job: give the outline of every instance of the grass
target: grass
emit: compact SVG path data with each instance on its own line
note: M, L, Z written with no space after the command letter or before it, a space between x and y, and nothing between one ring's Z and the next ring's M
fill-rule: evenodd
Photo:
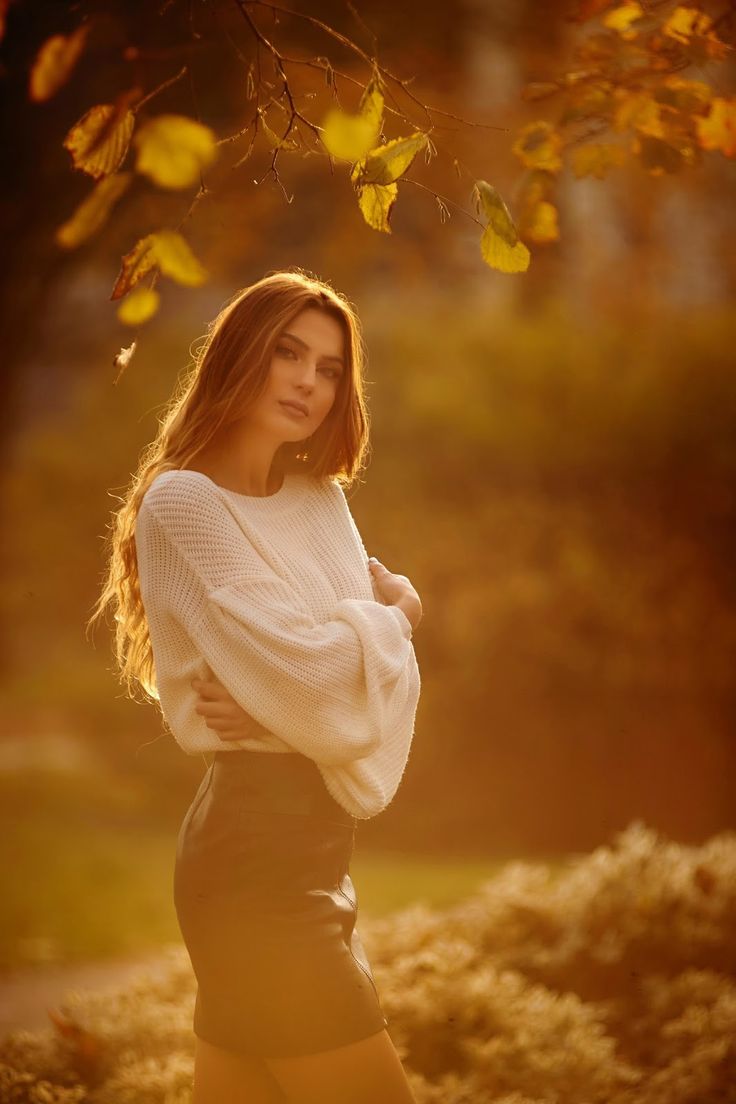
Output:
M173 904L172 878L178 825L162 822L138 788L121 780L60 776L34 772L0 780L0 881L4 888L4 906L0 913L0 969L35 963L71 962L147 951L180 937ZM503 863L496 859L426 859L404 854L372 853L362 849L358 837L350 871L357 890L361 916L380 916L422 899L429 906L446 906L472 892L480 882L496 873Z

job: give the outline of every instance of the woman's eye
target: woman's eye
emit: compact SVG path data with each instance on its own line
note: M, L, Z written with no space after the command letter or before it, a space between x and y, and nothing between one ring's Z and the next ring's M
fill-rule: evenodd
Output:
M278 353L284 353L294 355L293 350L288 347L284 346L277 346L276 351Z

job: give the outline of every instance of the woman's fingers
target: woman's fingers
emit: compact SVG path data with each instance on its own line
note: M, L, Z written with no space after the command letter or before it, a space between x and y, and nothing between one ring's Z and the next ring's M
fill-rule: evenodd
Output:
M209 701L221 700L229 696L228 692L222 683L215 678L192 678L191 685L200 697Z
M207 727L216 732L221 739L243 739L250 735L253 719L232 697L222 684L217 681L205 679L192 679L192 685L200 699L194 707L196 712L203 716Z
M233 717L244 713L236 703L230 704L226 702L212 701L198 702L195 706L195 711L206 717L219 718Z

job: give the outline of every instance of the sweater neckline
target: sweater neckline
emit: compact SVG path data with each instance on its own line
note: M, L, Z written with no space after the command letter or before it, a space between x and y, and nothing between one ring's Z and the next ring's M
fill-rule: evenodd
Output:
M281 486L274 492L268 495L262 496L249 495L224 487L213 480L203 472L195 469L169 469L194 475L204 480L231 500L262 512L282 508L299 504L303 499L308 473L290 472L284 472Z

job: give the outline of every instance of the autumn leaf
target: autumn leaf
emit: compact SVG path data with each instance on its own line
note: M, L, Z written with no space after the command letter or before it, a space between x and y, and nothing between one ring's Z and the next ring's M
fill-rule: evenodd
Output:
M126 156L135 123L134 116L123 96L117 104L95 105L70 129L63 144L71 153L74 167L86 172L96 179L117 171Z
M479 180L474 183L473 195L479 209L486 215L488 222L481 238L481 251L483 258L491 267L506 273L514 273L525 271L529 267L530 257L529 249L519 239L518 232L504 201L496 189L484 180Z
M560 135L551 124L545 121L535 121L525 126L520 132L512 147L513 151L525 166L555 172L559 171L563 165L559 154L562 146L562 139Z
M368 184L387 185L396 181L407 171L417 154L428 145L427 133L417 132L411 136L398 138L369 151L366 157L360 161L350 176L360 184Z
M358 204L367 224L374 229L387 233L392 233L389 221L398 192L398 186L395 182L386 185L376 184L367 184L359 189Z
M606 13L602 19L602 24L615 31L623 38L628 40L637 37L638 29L632 29L631 24L644 16L644 12L640 4L634 0L630 0L619 5Z
M727 99L716 96L712 101L709 114L705 117L696 118L696 129L700 146L706 150L720 150L726 157L734 157L736 153L736 98Z
M210 128L184 115L162 114L147 121L136 133L133 143L137 150L136 170L145 175L162 187L174 189L187 187L197 182L201 172L215 160L218 150L215 134Z
M610 82L601 80L598 85L591 87L572 88L568 93L568 98L557 120L559 126L565 126L573 122L592 118L601 119L609 119L614 105L613 91Z
M36 56L29 74L29 98L35 102L42 102L51 98L68 79L84 48L90 26L88 23L80 26L70 36L58 35L51 36L43 43Z
M574 149L570 155L570 164L574 174L578 178L592 176L603 180L611 168L624 164L626 159L626 151L620 146L609 143L588 143Z
M208 273L195 256L183 236L175 231L163 230L148 235L138 241L131 251L123 257L121 269L110 297L112 301L121 298L145 277L147 273L156 268L176 282L186 286L199 286L208 279Z
M137 326L147 322L157 311L160 304L160 295L155 289L139 286L133 289L123 300L116 313L118 319L126 325Z
M82 201L69 220L59 227L55 234L55 241L62 247L68 249L75 248L97 231L106 221L113 207L128 188L133 177L133 173L117 173L104 178L95 185L91 194Z
M526 209L521 224L525 238L540 244L545 244L559 239L558 212L556 207L549 201L543 200Z
M630 92L623 90L616 90L617 105L612 122L613 129L619 132L632 128L643 134L663 138L664 134L661 113L661 107L648 92Z
M664 34L686 44L692 35L704 35L710 28L713 20L705 13L696 8L683 6L678 6L661 27Z
M730 46L720 38L712 29L713 21L709 15L697 8L685 6L678 6L662 26L662 33L682 44L692 64L699 64L708 59L722 60L730 50Z
M384 99L379 80L374 76L363 92L357 114L351 115L337 108L332 108L325 117L322 124L321 141L330 154L340 160L355 163L365 156L377 143L381 130Z

